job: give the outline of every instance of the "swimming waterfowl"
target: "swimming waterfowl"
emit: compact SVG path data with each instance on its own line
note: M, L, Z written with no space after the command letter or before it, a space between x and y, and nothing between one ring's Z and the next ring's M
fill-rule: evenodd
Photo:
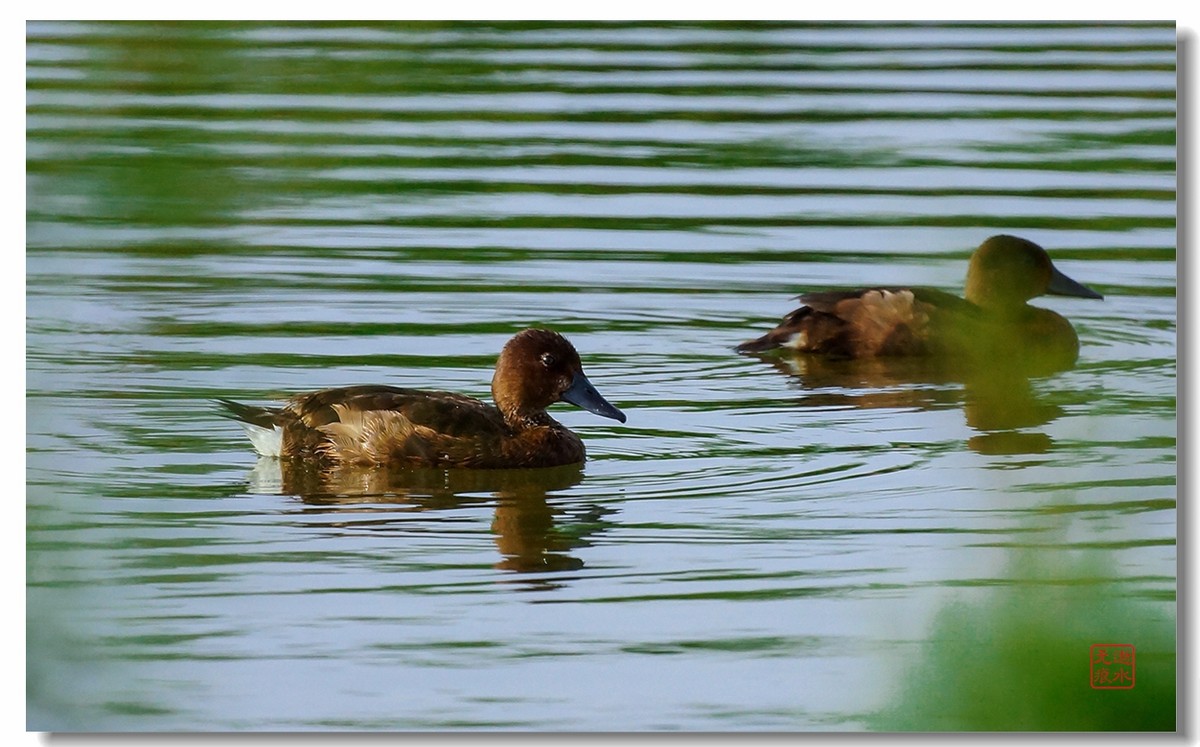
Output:
M332 465L383 465L494 468L547 467L584 462L586 449L580 438L545 412L550 405L561 400L607 418L625 422L627 417L598 393L583 371L578 353L566 338L548 329L526 329L509 340L499 354L491 386L494 405L456 393L373 385L332 388L294 396L279 408L256 407L218 399L232 418L240 422L260 455L310 460Z
M1078 356L1079 340L1070 323L1055 312L1026 304L1029 299L1046 294L1102 299L1102 295L1066 276L1055 267L1046 251L1034 242L1010 235L996 235L985 240L970 257L964 298L927 288L878 287L809 293L798 297L804 305L787 315L773 331L736 347L740 353L759 353L779 348L838 358L867 358L891 356L941 356L1003 363L1014 356L1057 369L1072 366Z

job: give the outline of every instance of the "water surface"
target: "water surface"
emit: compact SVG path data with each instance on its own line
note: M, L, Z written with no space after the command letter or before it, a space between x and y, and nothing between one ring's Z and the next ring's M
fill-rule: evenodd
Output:
M546 730L1174 729L1175 710L1176 506L1175 35L1172 25L442 24L358 25L31 23L27 28L27 727L38 731L535 729ZM437 386L487 398L494 357L510 334L530 325L554 327L573 340L596 387L630 417L624 425L559 405L552 412L587 442L586 466L534 473L296 474L255 459L239 429L209 405L214 396L264 403L280 393L353 383ZM971 248L1002 231L1046 245L1064 272L1105 294L1105 300L1039 299L1074 322L1083 350L1074 370L987 387L917 366L851 366L737 356L732 347L772 326L803 290L870 283L921 284L958 292ZM1093 690L1088 653L1095 642L1136 645L1136 687Z

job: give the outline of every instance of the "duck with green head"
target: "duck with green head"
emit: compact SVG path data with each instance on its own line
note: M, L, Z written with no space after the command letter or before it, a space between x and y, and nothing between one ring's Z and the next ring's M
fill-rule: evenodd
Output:
M738 353L759 353L780 349L837 358L855 359L894 356L931 356L978 365L1023 361L1035 368L1058 370L1071 367L1078 357L1079 340L1069 321L1053 311L1029 305L1028 300L1046 294L1102 299L1100 294L1068 277L1055 267L1046 251L1032 241L1009 235L997 235L986 240L972 255L967 272L965 299L929 288L877 287L808 293L798 298L805 305L787 315L773 331L737 346Z

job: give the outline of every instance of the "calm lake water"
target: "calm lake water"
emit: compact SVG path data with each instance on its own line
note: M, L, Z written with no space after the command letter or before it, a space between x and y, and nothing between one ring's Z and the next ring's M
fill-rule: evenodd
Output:
M33 23L27 26L27 728L34 730L706 730L1175 729L1177 406L1175 30L1173 25L438 24L356 25ZM582 470L353 474L322 482L256 459L241 431L210 405L217 396L264 404L278 394L356 382L444 388L487 398L494 357L510 334L529 325L554 327L573 340L596 387L630 417L625 425L560 405L552 413L586 440L590 458ZM1104 300L1040 299L1075 323L1082 353L1074 370L986 387L912 366L846 365L735 355L733 346L770 328L804 290L860 284L921 284L959 292L971 249L1002 231L1042 243L1066 273L1106 295ZM1136 666L1097 657L1092 644L1132 645Z

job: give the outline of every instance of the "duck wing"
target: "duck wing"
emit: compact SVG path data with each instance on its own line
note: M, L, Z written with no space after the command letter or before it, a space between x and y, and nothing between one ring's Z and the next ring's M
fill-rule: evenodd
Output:
M414 425L432 428L451 435L460 435L505 427L499 411L494 407L474 398L450 392L403 388L383 385L362 385L321 390L295 396L289 400L283 411L290 414L312 429L341 421L346 413L375 412L389 412L401 415Z
M315 455L345 463L368 464L403 463L470 465L489 451L489 445L500 441L508 432L498 409L479 400L455 393L401 388L382 385L363 385L322 390L293 397L281 411L279 417L284 430L284 455Z
M980 307L956 295L931 288L918 287L876 286L875 287L839 290L830 290L806 293L795 297L804 305L816 311L833 314L839 314L839 305L847 301L856 301L873 292L880 294L894 294L911 293L914 299L946 311L976 315L980 314ZM803 307L794 313L801 311Z
M886 355L922 355L927 353L932 320L960 315L978 315L978 307L954 295L933 289L886 286L813 292L797 297L803 305L783 318L779 325L762 337L743 343L737 348L739 352L761 352L782 347L834 357L862 358Z

